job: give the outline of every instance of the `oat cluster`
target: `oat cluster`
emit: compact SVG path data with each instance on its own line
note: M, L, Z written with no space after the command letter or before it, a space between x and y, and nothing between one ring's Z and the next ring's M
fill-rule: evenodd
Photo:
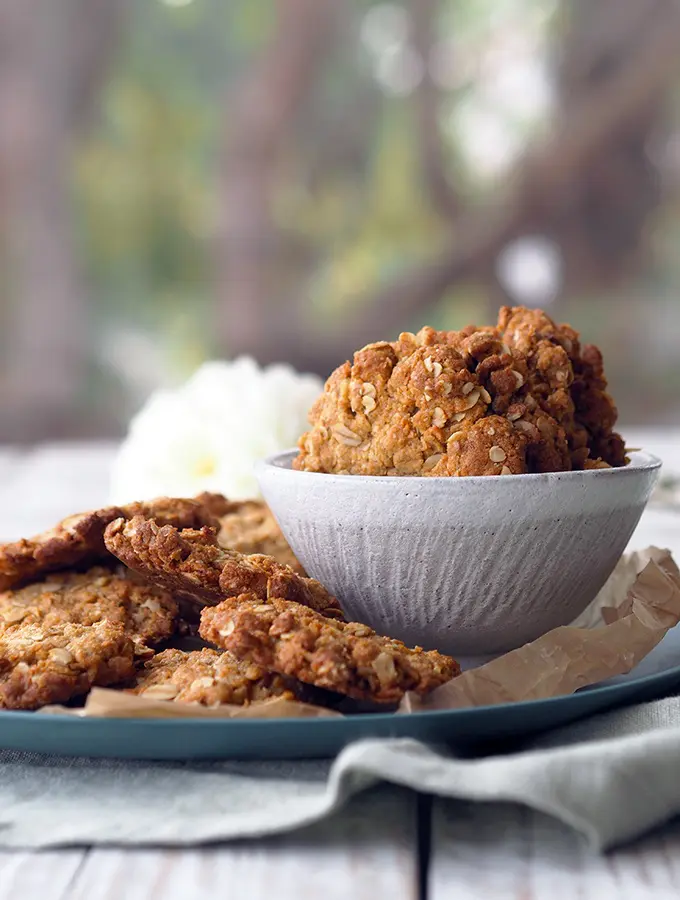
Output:
M140 655L145 655L148 648L173 635L178 612L178 603L170 592L139 580L133 572L119 565L113 569L99 566L82 573L70 571L54 573L21 588L0 593L0 635L17 624L40 624L44 627L67 624L92 625L105 619L110 623L119 624L133 641Z
M177 649L169 649L157 654L145 664L138 674L131 692L152 699L191 703L214 707L224 704L242 705L289 693L289 685L285 679L250 662L243 661L227 651L223 652L208 648L187 652Z
M618 410L608 392L601 354L596 346L580 346L578 333L568 325L556 325L544 312L520 307L503 307L495 327L470 326L460 331L439 331L426 327L416 334L402 333L397 341L369 344L332 373L310 413L311 428L300 440L300 452L293 465L300 470L353 475L441 476L503 475L623 466L626 461L624 441L614 430Z
M6 630L0 637L0 708L13 709L35 709L48 704L64 702L85 693L94 685L106 686L124 681L134 675L134 645L121 625L104 620L88 626L66 623L48 626L33 623Z

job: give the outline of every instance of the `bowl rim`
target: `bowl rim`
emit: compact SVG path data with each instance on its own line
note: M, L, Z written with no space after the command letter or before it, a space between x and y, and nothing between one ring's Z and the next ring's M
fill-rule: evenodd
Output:
M662 460L653 454L643 450L628 451L630 462L625 466L606 469L597 469L487 476L414 476L340 475L336 473L324 473L293 469L291 464L293 459L299 452L299 448L290 448L284 451L280 451L256 462L254 466L255 475L263 475L268 472L284 473L300 480L304 479L309 483L341 479L353 484L362 483L367 485L398 486L402 488L427 485L460 484L491 485L510 482L515 483L538 483L555 480L576 482L585 479L613 479L625 477L633 477L660 470L663 464Z

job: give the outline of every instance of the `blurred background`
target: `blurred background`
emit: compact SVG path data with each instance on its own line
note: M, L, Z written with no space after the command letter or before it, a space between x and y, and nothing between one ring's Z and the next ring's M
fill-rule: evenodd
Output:
M116 436L152 389L184 379L203 359L249 353L263 363L283 360L323 376L361 345L428 324L441 329L494 321L503 302L541 306L601 346L624 425L675 424L680 417L680 16L679 0L416 0L376 3L347 0L0 0L0 442Z

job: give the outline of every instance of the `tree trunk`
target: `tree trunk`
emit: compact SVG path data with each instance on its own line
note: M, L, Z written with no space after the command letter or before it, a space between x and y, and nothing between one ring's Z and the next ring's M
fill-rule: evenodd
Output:
M5 295L11 300L6 318L2 362L0 366L0 440L32 440L47 436L57 437L74 431L79 414L78 403L84 391L88 353L87 302L73 243L73 216L69 166L74 130L91 109L97 76L107 58L102 48L116 38L112 13L121 7L117 0L0 0L0 219Z
M324 63L337 19L335 0L277 0L277 22L273 39L231 98L227 119L228 129L221 175L221 202L216 251L216 264L218 284L217 328L220 350L228 354L253 353L264 363L276 355L278 329L297 311L279 295L277 272L280 262L280 242L272 215L272 200L278 182L280 155L286 141L292 138L297 114L303 101L314 87L317 71Z

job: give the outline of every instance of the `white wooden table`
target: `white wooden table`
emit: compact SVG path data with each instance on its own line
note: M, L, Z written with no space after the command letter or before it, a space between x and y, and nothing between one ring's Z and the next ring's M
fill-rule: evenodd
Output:
M245 842L198 849L69 849L45 852L0 852L0 900L203 900L207 897L290 900L301 898L412 900L416 898L478 900L546 898L550 900L668 898L680 897L680 819L627 847L606 856L593 856L574 833L544 816L508 804L498 805L494 819L472 804L421 797L400 789L386 787L355 799L347 809L329 821L296 834L259 842ZM91 444L47 446L24 452L0 448L0 541L35 532L71 512L105 503L111 447ZM670 546L680 558L680 514L649 509L633 542L637 547L653 543ZM642 434L629 442L656 451L680 469L680 436Z

